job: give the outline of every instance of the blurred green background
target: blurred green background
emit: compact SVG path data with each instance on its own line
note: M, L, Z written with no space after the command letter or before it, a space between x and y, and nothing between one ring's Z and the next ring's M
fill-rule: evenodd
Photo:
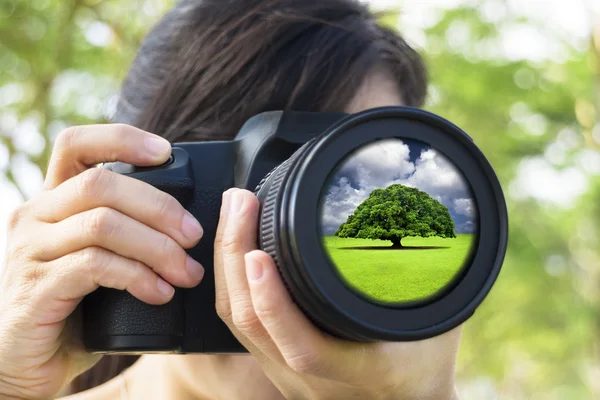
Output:
M458 363L458 383L463 399L600 399L600 23L598 1L487 1L379 1L373 5L388 9L381 22L398 28L426 56L431 73L431 95L426 108L442 115L468 131L496 169L506 193L510 218L509 249L500 279L482 306L466 326ZM38 0L32 1L0 0L0 223L4 224L10 209L39 191L53 138L66 126L108 121L114 110L120 83L147 29L173 4L171 0ZM0 234L0 257L4 247L5 233Z

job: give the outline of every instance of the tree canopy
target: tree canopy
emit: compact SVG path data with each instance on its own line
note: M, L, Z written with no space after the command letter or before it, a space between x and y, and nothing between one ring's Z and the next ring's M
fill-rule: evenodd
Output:
M360 204L352 215L340 226L335 235L342 238L355 238L388 240L392 241L394 247L402 247L401 240L405 237L413 236L426 237L438 236L444 238L455 238L454 223L447 208L438 201L419 189L398 184L392 184L386 188L374 190L367 199Z

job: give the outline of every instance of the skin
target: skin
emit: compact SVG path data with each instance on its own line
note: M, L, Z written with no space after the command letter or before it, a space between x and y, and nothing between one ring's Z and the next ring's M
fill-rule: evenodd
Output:
M153 135L122 124L73 128L61 134L56 142L43 193L16 210L11 219L5 271L0 280L0 399L50 399L78 374L91 367L98 358L83 352L76 340L76 319L71 315L82 297L103 285L124 290L153 305L165 303L172 297L172 286L192 287L201 281L203 268L186 257L184 249L194 246L202 237L202 229L175 199L140 181L90 168L99 162L122 161L139 165L158 165L168 158L170 145ZM251 355L145 355L121 376L85 393L69 396L69 400L118 399L124 383L130 399L313 399L377 399L416 400L457 398L454 388L455 363L461 334L461 327L425 341L398 343L355 343L334 339L315 328L292 302L270 257L255 247L259 201L248 191L234 189L225 192L215 247L216 311ZM367 78L346 111L352 113L374 107L403 104L398 86L383 70L375 70ZM146 145L150 138L156 139L154 148Z

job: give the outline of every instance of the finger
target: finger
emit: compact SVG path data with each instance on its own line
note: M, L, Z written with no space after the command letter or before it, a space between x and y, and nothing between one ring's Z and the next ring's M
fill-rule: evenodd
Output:
M138 261L124 257L99 247L89 247L61 258L50 263L49 267L53 270L56 278L53 282L61 284L61 288L53 293L69 293L69 295L61 298L65 300L80 298L94 291L100 286L127 291L140 300L150 304L163 304L171 299L174 293L174 288L162 279L146 265ZM53 265L60 266L52 269Z
M216 248L216 256L215 271L219 270L221 288L219 292L220 300L226 304L218 305L221 315L236 337L258 360L266 357L256 350L256 343L260 343L264 347L271 343L271 347L276 351L275 347L254 311L245 273L245 265L244 254L257 248L257 223L259 207L258 199L249 191L237 189L230 189L224 195L224 219L221 223L220 237Z
M66 181L53 190L43 192L33 201L41 206L36 207L36 216L39 220L52 223L61 221L75 214L101 207L108 207L116 210L152 228L169 236L178 242L183 248L191 248L197 244L203 233L201 225L174 197L140 180L125 176L100 168L94 168Z
M249 191L233 188L224 193L220 220L215 241L215 261L216 297L219 313L225 319L233 318L231 311L232 294L238 294L243 295L243 289L248 294L244 268L244 254L256 248L257 244L257 234L256 230L259 206L258 199Z
M239 189L228 190L225 195L231 197L228 201L229 207L227 221L219 248L222 265L227 286L231 309L231 316L233 324L243 331L250 329L252 322L259 322L255 315L255 321L251 321L253 310L247 280L245 274L245 267L244 254L257 248L257 235L256 230L259 206L258 199L250 192Z
M353 369L347 365L350 353L341 351L338 344L333 340L326 337L311 323L294 303L284 286L276 266L270 256L262 251L256 250L247 254L245 258L248 282L254 309L260 321L288 366L298 373L314 375L331 379L339 379L343 369ZM262 351L273 351L268 346ZM277 353L271 356L278 357Z
M245 190L231 189L224 194L224 202L227 206L226 219L222 227L221 237L217 247L218 259L220 272L226 283L228 303L231 310L231 320L225 321L234 326L244 334L247 334L255 328L261 329L254 324L260 324L253 310L251 299L245 273L245 267L244 254L256 248L257 244L257 235L256 230L259 206L257 198L251 193Z
M222 320L226 322L231 320L231 308L229 302L229 295L228 293L223 264L223 257L222 246L224 234L227 223L229 213L230 193L227 191L223 193L218 226L215 237L214 246L214 265L215 287L215 301L217 313Z
M140 261L151 268L164 279L174 285L182 287L192 287L197 285L203 277L204 271L201 265L194 260L171 238L113 209L101 207L68 218L55 224L45 224L39 229L38 237L45 238L31 247L35 248L33 256L42 261L51 261L85 248L95 246L104 248L124 257Z
M128 125L120 124L111 125L95 125L75 127L66 130L57 136L44 185L44 189L51 189L70 178L98 163L120 161L140 166L148 166L157 165L167 160L171 151L170 143L159 136L144 131Z
M46 279L40 283L32 300L32 307L41 317L40 324L52 324L63 320L74 311L80 299L94 291L100 286L121 290L125 290L138 299L149 304L158 305L166 303L173 297L174 288L162 279L147 266L140 262L126 258L99 247L89 247L45 264L43 268L49 271Z

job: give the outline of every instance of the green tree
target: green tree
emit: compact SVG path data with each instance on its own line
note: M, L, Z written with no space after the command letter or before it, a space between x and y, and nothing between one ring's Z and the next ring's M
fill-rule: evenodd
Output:
M335 235L342 238L355 238L389 240L393 243L392 248L402 248L401 240L405 237L415 236L426 237L438 236L444 238L455 238L453 221L447 208L426 193L418 189L398 184L393 184L384 189L377 189L371 192L370 196L358 206L354 213L348 217L347 221L340 226Z

